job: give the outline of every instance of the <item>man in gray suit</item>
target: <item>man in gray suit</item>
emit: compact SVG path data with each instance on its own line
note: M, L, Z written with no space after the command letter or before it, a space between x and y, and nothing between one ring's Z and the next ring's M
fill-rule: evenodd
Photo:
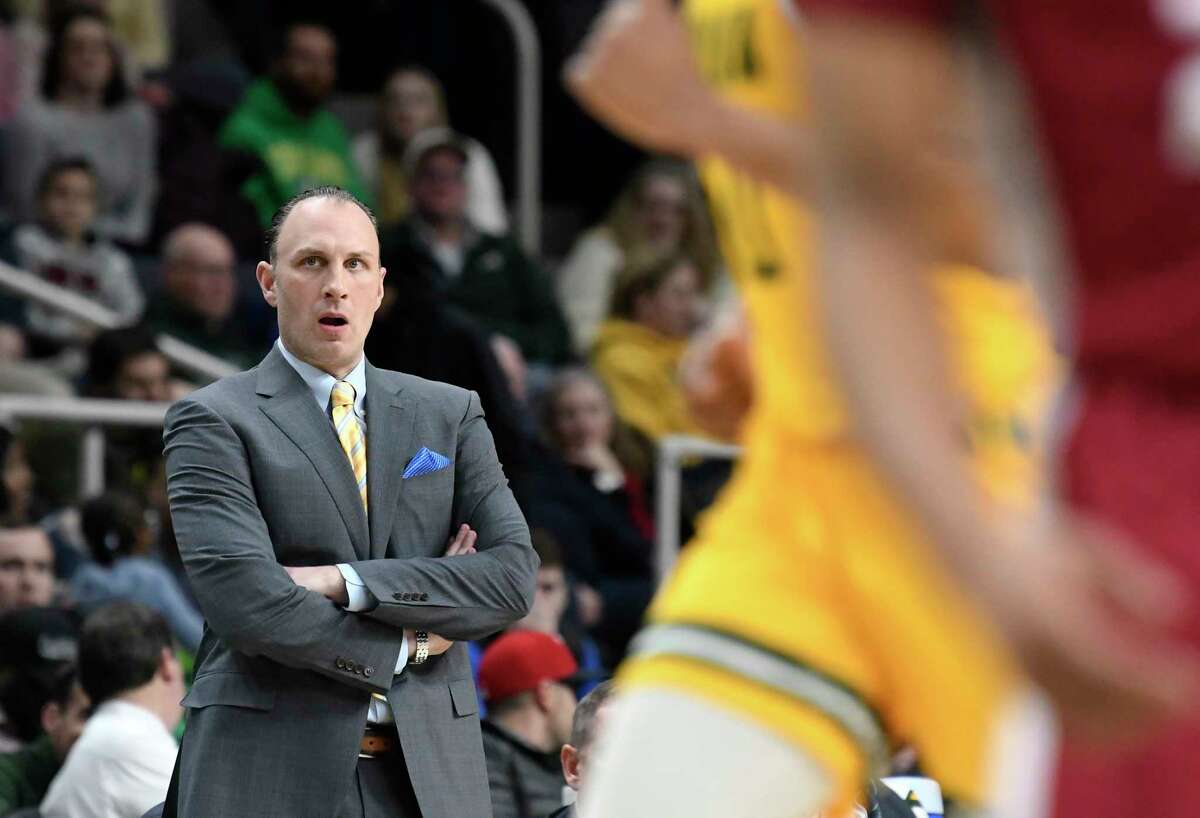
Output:
M301 195L282 208L271 231L269 261L258 264L257 276L265 298L278 311L280 342L255 369L215 382L171 407L164 433L171 515L188 577L207 620L193 687L184 701L189 719L165 812L189 818L253 816L487 818L491 815L472 673L463 641L481 638L524 616L531 605L537 561L522 514L508 488L475 393L374 367L363 358L363 344L384 291L375 221L365 206L341 189L322 188Z

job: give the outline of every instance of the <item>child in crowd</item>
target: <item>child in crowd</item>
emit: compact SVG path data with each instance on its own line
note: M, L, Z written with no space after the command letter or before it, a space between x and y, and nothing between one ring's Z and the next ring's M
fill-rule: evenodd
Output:
M37 189L37 222L18 226L12 239L18 267L114 311L123 322L132 323L142 314L144 299L128 256L110 243L97 237L92 230L98 211L98 179L88 160L72 158L54 161L42 172ZM46 357L87 341L93 333L88 326L62 313L45 308L31 301L26 308L24 317L32 357Z

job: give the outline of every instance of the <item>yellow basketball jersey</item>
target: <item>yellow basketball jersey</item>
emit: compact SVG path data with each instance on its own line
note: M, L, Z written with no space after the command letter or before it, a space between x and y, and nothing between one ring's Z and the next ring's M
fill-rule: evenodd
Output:
M1061 375L1061 362L1054 352L1046 326L1035 306L1031 289L1018 282L992 276L972 267L949 267L936 271L933 282L941 313L942 328L949 340L952 367L968 401L969 421L966 430L977 478L991 498L1007 508L1030 508L1044 484L1048 412Z
M809 257L812 252L811 222L804 204L731 168L725 161L708 158L699 163L722 250L744 303L751 328L756 397L747 437L768 426L778 445L780 435L805 439L831 437L844 431L844 417L826 371L815 319ZM781 0L687 0L685 14L703 75L725 96L738 104L803 124L805 115L799 98L800 59L798 27Z
M755 405L745 431L751 460L755 446L825 441L846 434L846 414L827 367L827 354L817 326L813 223L806 204L731 168L725 161L708 157L699 163L723 253L745 305L752 336L751 354L755 377ZM958 373L975 409L970 436L987 483L1008 498L1034 484L1028 453L1033 441L1029 437L1044 406L1055 368L1047 337L1024 287L963 266L936 272L933 279ZM799 22L787 0L686 0L685 13L702 73L725 97L738 104L806 127Z

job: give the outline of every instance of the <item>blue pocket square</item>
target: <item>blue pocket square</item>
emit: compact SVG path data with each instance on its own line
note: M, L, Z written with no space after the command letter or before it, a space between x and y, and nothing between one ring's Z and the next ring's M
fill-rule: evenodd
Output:
M403 474L403 479L408 479L436 471L449 466L451 462L448 458L423 446L418 453L409 461Z

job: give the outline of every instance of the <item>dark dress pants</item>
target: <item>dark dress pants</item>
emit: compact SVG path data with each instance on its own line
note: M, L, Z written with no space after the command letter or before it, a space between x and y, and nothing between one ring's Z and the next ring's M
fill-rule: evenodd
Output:
M398 749L373 758L360 758L357 765L354 783L336 818L420 818L421 814L411 783L402 752Z

